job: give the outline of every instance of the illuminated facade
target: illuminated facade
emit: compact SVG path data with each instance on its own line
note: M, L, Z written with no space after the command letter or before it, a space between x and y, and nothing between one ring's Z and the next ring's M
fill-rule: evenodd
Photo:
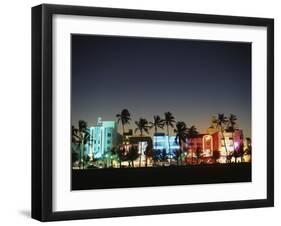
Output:
M179 144L176 143L175 138L177 137L173 136L169 136L169 137L163 133L155 133L153 139L153 149L164 150L164 149L168 152L166 153L172 154L173 153L177 150L179 149ZM169 152L169 144L170 146L170 153Z
M243 145L243 135L242 130L236 130L232 133L233 132L216 132L212 134L214 141L214 150L219 150L220 152L221 158L220 156L219 162L223 163L226 162L227 159L226 158L228 154L238 150L240 147L240 145Z
M98 120L97 125L89 128L90 130L91 139L88 146L87 150L87 154L92 158L97 159L101 158L105 154L110 151L111 148L116 145L117 133L117 126L115 121L104 121L103 122L101 118L98 118Z
M152 149L152 141L151 137L145 136L147 137L133 136L129 138L129 143L138 147L139 153L140 155L141 153L142 165L145 163L145 157L146 159L145 152L147 149Z
M152 141L151 137L147 136L142 136L144 137L139 136L135 136L133 135L133 131L130 129L129 131L124 133L124 135L123 144L124 144L126 149L127 149L131 146L137 146L140 154L144 157L144 153L147 148L152 149Z
M243 144L243 135L242 130L236 130L232 133L233 132L225 132L223 133L217 130L215 130L209 131L212 134L200 134L195 137L188 140L188 148L189 158L194 157L192 158L196 158L196 151L200 151L201 152L202 160L210 158L212 158L213 154L214 149L215 150L220 152L220 157L217 162L224 163L227 161L227 156L228 154L238 150L239 149L241 144Z
M191 157L191 155L194 159L196 156L196 151L200 150L202 152L202 156L206 157L210 157L213 155L214 145L213 136L208 134L200 134L195 137L189 139L188 142L188 149L189 157Z

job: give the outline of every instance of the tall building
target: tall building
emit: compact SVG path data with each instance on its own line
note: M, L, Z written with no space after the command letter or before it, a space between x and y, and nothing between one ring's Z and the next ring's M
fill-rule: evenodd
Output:
M116 145L117 135L117 126L115 121L104 121L103 122L101 118L98 118L97 125L89 128L90 130L91 139L88 146L88 155L93 158L96 159L103 157L103 155L110 151L111 148Z

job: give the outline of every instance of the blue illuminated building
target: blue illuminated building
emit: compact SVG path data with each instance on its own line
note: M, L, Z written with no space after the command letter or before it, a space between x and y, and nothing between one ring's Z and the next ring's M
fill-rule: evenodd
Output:
M169 136L169 137L163 133L155 133L153 139L153 149L158 150L164 150L164 148L167 152L168 154L169 150L169 142L170 144L170 154L174 153L175 151L179 149L179 145L176 143L175 138L177 137L173 136Z
M90 131L91 139L88 146L87 150L87 154L92 158L94 159L98 159L102 157L107 153L109 152L112 147L116 145L117 133L117 126L115 121L104 121L103 122L101 118L98 118L98 121L96 126L89 127Z

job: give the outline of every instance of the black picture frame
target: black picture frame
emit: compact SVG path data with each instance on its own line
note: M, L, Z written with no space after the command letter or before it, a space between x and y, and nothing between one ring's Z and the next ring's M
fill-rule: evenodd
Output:
M268 207L274 206L274 20L266 18L259 18L198 14L152 11L90 7L58 5L43 4L32 8L32 218L42 221L71 220L76 219L115 217L141 215L203 211L237 209L247 208ZM52 22L52 18L55 14L108 17L119 18L128 18L154 20L204 23L236 25L258 26L267 27L267 151L267 198L263 199L240 201L232 201L186 204L177 204L122 208L117 208L86 210L79 210L56 212L52 210L52 103Z

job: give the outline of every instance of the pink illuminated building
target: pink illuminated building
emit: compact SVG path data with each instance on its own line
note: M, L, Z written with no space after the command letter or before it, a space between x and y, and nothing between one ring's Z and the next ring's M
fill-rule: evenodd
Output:
M237 151L243 143L243 134L242 130L236 130L232 133L233 132L221 132L217 130L216 131L212 131L208 131L209 133L204 134L200 134L197 136L188 140L188 151L189 155L187 156L186 161L189 162L194 161L191 159L196 159L200 155L200 161L206 163L213 163L213 151L220 151L220 157L217 161L224 164L227 160L227 155L232 152L236 150Z

